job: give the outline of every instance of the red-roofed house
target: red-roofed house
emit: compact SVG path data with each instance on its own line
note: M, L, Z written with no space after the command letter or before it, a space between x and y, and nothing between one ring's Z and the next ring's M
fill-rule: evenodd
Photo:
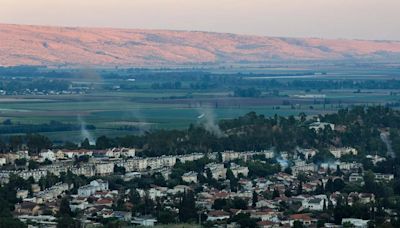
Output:
M215 210L217 211L212 211L208 213L208 216L207 220L210 221L219 221L229 219L230 217L229 213L221 210Z

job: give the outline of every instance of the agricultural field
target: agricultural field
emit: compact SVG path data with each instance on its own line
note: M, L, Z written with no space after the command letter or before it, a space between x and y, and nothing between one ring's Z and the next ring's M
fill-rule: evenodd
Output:
M191 124L201 124L208 121L216 123L220 120L234 118L252 111L268 116L279 115L285 116L305 113L310 116L336 111L341 108L358 104L369 105L390 105L396 108L400 100L400 68L386 66L372 70L367 66L319 66L309 65L301 66L296 65L288 67L259 67L239 66L227 68L190 69L103 69L84 71L64 69L57 73L46 72L45 77L37 72L31 75L27 72L17 73L11 76L1 75L0 81L13 84L13 80L19 80L29 85L37 80L60 80L68 82L71 88L80 88L71 92L57 91L57 87L51 91L23 91L24 83L17 92L0 95L0 123L19 125L27 125L48 124L50 120L76 126L66 131L60 130L40 133L46 135L59 142L72 141L79 142L89 135L93 139L101 135L118 136L129 134L138 134L154 129L186 128ZM28 132L3 133L4 124L0 124L0 133L4 136L12 134L24 134ZM389 80L393 82L390 87L381 87L379 81L386 85ZM89 125L94 126L94 129L85 129Z

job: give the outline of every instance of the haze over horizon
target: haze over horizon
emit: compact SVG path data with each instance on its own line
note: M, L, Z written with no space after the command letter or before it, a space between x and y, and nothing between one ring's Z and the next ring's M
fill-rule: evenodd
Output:
M100 1L90 0L83 1L75 0L61 0L57 1L49 0L26 1L20 0L0 0L0 23L61 26L130 28L180 30L222 32L253 35L287 37L305 37L383 40L400 40L400 16L398 12L400 1L394 0L354 0L350 1L342 0L254 0L250 1L240 0L204 0L200 1L192 0L113 0L104 0Z

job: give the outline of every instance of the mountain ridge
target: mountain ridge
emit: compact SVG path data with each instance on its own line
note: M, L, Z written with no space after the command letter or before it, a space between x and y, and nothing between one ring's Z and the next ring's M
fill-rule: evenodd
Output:
M400 41L378 40L365 40L275 37L196 31L164 30L109 28L68 27L6 24L0 24L0 66L35 65L58 66L141 66L164 65L204 64L249 63L263 63L271 61L323 60L380 59L394 60L400 56Z

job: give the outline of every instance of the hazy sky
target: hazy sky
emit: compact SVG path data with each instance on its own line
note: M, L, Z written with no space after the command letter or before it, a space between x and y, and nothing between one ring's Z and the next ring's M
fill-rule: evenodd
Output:
M400 40L400 0L0 0L0 23L11 23L53 25L82 26L161 29L195 30L278 36L311 37L341 38L380 39Z

